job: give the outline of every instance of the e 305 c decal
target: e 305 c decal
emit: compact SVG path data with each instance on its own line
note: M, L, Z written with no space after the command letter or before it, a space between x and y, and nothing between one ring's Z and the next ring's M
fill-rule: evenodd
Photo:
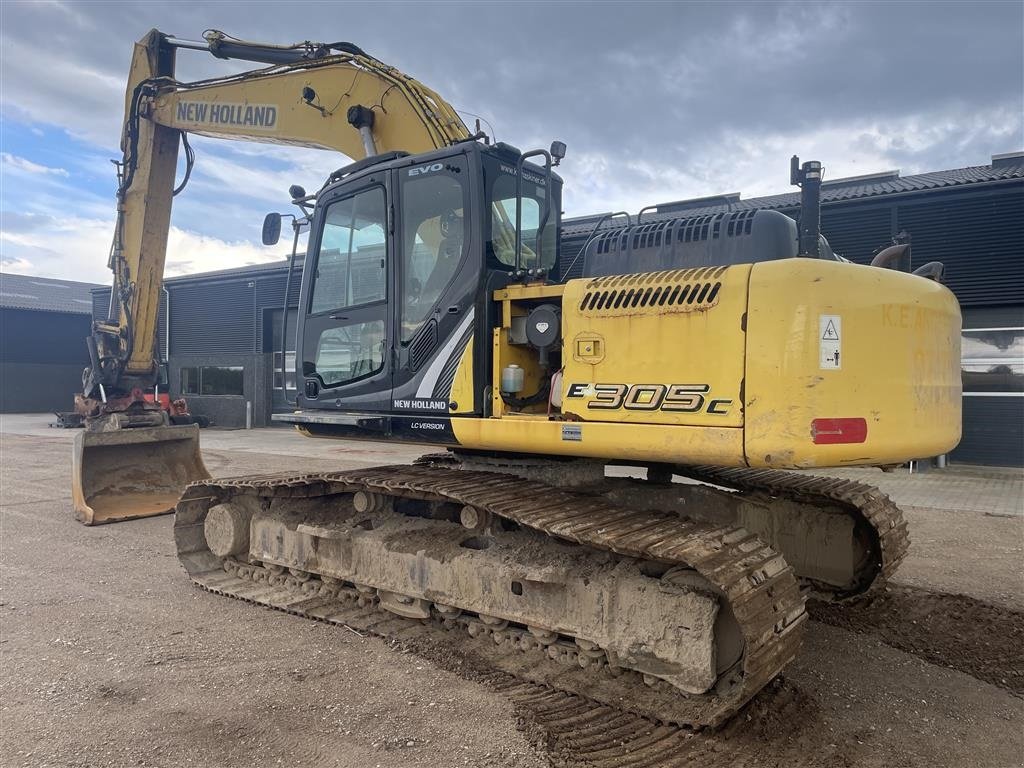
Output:
M733 401L729 399L710 399L705 396L710 390L710 385L654 384L594 384L570 383L566 398L583 398L589 396L593 398L586 406L592 410L612 410L623 408L628 410L688 413L704 412L714 415L726 415Z

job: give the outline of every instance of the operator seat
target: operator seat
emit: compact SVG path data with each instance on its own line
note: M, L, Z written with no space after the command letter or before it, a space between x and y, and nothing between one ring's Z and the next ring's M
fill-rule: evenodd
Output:
M449 211L441 218L441 232L445 235L440 241L436 260L434 266L423 287L422 295L433 303L453 277L462 255L464 239L462 220L454 211Z

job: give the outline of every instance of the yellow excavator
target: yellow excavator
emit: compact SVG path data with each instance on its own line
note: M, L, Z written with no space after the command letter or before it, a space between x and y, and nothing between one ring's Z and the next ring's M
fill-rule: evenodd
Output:
M470 132L441 96L348 43L273 46L239 41L214 30L195 43L152 32L136 46L127 100L114 268L114 321L97 324L83 401L104 431L88 430L76 448L75 506L91 522L161 512L177 497L174 531L179 557L194 583L214 592L389 636L426 632L473 649L501 672L676 724L712 727L729 717L779 673L798 651L807 596L836 603L864 597L884 584L907 553L908 529L898 508L873 486L788 470L866 465L885 467L951 450L960 437L960 311L935 262L910 273L883 267L906 260L904 250L884 252L873 266L854 265L833 253L819 231L821 164L793 159L791 179L803 191L799 224L774 211L743 210L696 217L605 217L573 258L582 261L582 279L558 279L562 179L554 171L566 146L526 152ZM156 425L132 391L151 385L156 319L178 146L188 133L329 148L359 159L333 172L313 195L293 186L297 228L308 225L308 246L296 279L301 280L296 347L297 398L291 413L274 416L313 437L402 441L445 448L410 465L211 479L202 467L195 429ZM270 66L193 84L174 79L174 53L183 47ZM264 243L280 237L281 215L264 221Z

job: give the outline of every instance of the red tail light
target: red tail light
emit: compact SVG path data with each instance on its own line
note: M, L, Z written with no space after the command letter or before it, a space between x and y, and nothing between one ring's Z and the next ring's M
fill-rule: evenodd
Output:
M867 435L867 421L863 418L820 418L812 420L811 429L812 440L816 444L848 444L865 442Z

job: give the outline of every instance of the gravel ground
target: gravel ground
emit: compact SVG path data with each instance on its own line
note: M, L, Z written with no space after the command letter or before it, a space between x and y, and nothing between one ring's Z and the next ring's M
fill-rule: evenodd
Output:
M70 434L20 436L7 433L0 440L0 766L506 766L587 765L557 735L534 722L531 713L462 673L458 657L439 665L381 640L206 594L190 586L174 555L170 516L87 529L72 520L69 489ZM844 628L824 619L810 622L802 655L786 673L784 704L768 693L724 732L694 736L692 752L678 755L683 764L703 765L988 766L999 768L1024 764L1024 716L1019 661L996 662L1024 630L1021 576L1022 519L914 508L908 511L915 543L900 575L910 595L927 594L939 607L950 604L945 593L963 593L956 609L967 633L977 630L977 615L996 615L998 653L988 654L975 643L929 642L929 633L949 632L950 622L918 625L894 615L864 615ZM313 440L294 450L291 435L266 433L264 453L252 433L210 433L204 455L214 475L302 468L332 469L407 461L418 452L378 445L337 449Z

